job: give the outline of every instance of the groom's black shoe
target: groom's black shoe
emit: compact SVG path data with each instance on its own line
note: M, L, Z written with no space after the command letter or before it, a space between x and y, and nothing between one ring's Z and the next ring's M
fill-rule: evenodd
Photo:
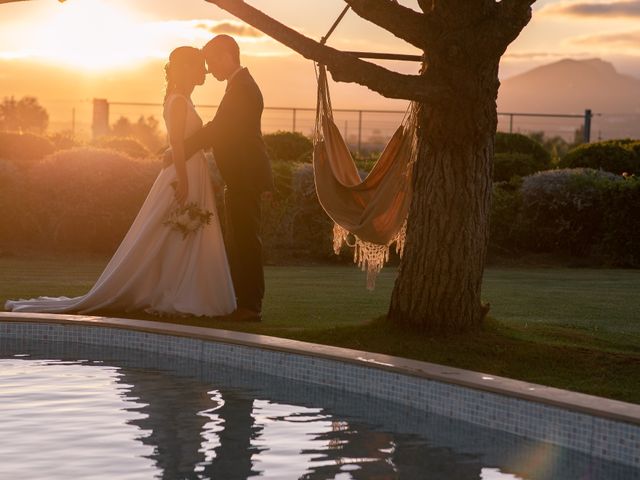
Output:
M261 322L262 318L261 316L261 312L257 312L243 307L238 307L238 309L233 312L228 318L233 321L246 322Z

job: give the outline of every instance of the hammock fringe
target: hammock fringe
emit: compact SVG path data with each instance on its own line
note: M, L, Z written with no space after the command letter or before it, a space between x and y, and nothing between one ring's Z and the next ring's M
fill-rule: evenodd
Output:
M339 254L343 246L354 248L354 262L361 270L366 272L367 276L367 289L371 291L375 289L376 279L384 266L389 260L391 247L394 243L396 252L401 258L403 256L406 239L406 229L407 223L406 219L401 229L391 241L387 244L383 245L365 241L354 235L339 225L334 222L333 233L333 247L335 255ZM355 242L349 243L349 237L353 235Z

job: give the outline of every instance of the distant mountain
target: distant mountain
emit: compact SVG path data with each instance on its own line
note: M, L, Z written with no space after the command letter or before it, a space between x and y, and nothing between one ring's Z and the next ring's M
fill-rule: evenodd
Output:
M554 113L581 113L589 107L593 112L604 113L640 114L640 79L619 73L611 63L595 58L584 60L565 59L536 68L522 74L503 80L499 91L498 104L499 111Z

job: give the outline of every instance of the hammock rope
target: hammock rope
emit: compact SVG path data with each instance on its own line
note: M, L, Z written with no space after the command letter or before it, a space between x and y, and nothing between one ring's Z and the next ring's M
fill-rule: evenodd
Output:
M367 289L374 289L377 275L389 259L390 248L394 243L397 253L402 257L406 236L406 222L412 194L412 172L416 154L416 105L411 103L401 124L395 132L371 171L363 180L346 144L334 122L325 65L317 65L318 90L314 145L313 165L317 196L324 210L334 222L333 235L334 252L338 254L344 244L354 247L354 261L362 270L367 272Z

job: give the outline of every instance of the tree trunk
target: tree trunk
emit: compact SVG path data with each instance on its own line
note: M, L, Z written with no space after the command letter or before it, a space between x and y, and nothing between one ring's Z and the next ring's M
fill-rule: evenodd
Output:
M433 334L466 332L480 328L486 310L481 305L481 286L489 234L489 218L492 187L493 145L497 123L496 102L498 84L498 61L494 60L474 66L462 61L460 69L445 62L440 81L455 85L456 98L439 104L420 107L418 125L418 158L414 168L413 195L404 254L390 304L389 317L394 322L411 326ZM432 72L437 69L437 63L429 66Z

